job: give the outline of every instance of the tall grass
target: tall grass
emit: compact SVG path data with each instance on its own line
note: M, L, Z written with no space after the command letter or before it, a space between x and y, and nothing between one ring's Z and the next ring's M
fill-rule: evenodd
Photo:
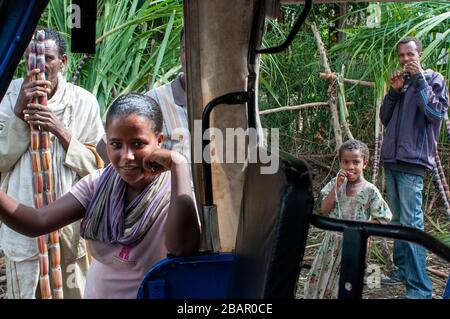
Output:
M99 102L102 114L106 112L107 107L117 95L132 91L145 92L155 85L163 84L173 79L181 68L179 60L179 36L183 15L182 0L147 1L139 0L99 0L97 8L96 43L96 54L87 58L77 82L81 86L95 94ZM70 45L70 30L67 22L71 13L69 0L51 0L40 21L41 26L53 28L65 34ZM74 54L68 51L68 65L66 71L67 79L71 79L82 57L82 54ZM17 76L23 76L25 72L23 61L18 70Z

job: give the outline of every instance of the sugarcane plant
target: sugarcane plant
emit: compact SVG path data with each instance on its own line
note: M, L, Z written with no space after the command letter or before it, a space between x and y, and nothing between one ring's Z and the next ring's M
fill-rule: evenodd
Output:
M435 163L434 167L435 179L442 198L444 202L444 205L446 210L450 217L450 194L448 185L446 180L445 175L440 158L437 150L436 152L435 159Z
M30 125L30 151L32 162L34 193L34 200L36 208L39 208L49 204L55 200L54 181L54 176L52 168L50 132L42 130L39 126ZM39 236L37 239L39 254L40 275L39 279L41 295L42 299L52 299L49 277L49 259L48 248L50 249L50 266L53 285L53 299L63 299L62 278L60 258L59 231L53 231L49 236L50 246L47 247L47 239L45 235ZM38 68L40 71L34 80L45 80L45 32L39 29L30 43L30 52L28 60L28 69L31 70ZM47 96L42 96L31 101L35 104L38 103L43 106L47 106Z
M442 198L443 199L445 208L450 218L450 193L448 184L446 180L445 174L440 158L438 151L436 151L434 171L435 175L435 179ZM450 137L450 123L449 118L446 112L444 120L448 136Z
M445 124L448 136L450 139L450 121L447 113L446 112L444 119Z
M383 87L382 95L378 94L378 97L376 101L375 120L375 136L374 151L373 170L372 183L377 186L378 181L378 177L380 166L381 145L382 141L382 125L380 119L380 113L382 100L382 96L384 96L387 90L386 83Z

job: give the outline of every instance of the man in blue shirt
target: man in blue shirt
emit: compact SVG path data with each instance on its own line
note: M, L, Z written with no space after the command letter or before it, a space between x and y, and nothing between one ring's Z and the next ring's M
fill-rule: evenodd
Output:
M422 203L423 177L426 171L433 168L441 124L448 107L448 91L442 75L429 69L423 70L420 63L422 55L422 44L417 38L409 37L398 42L397 49L398 60L404 70L394 72L390 79L391 86L389 92L384 98L380 112L380 118L385 128L385 136L381 151L381 160L385 169L387 201L393 213L392 224L412 227L424 230ZM432 286L426 271L426 251L421 247L407 242L395 241L393 255L394 263L397 268L389 277L381 281L385 284L391 284L404 282L406 286L406 298L432 298Z

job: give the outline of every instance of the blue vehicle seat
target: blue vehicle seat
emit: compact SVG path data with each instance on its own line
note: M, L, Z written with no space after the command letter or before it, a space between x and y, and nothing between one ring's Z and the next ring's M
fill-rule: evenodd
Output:
M210 254L198 255L187 257L177 257L167 258L154 265L146 274L138 291L137 299L164 299L168 298L173 299L222 299L227 298L230 284L230 279L231 265L234 259L234 255L230 253L219 253L217 254Z

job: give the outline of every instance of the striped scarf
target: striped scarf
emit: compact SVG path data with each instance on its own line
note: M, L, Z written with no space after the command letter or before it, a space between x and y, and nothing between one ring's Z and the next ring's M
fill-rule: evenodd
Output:
M87 209L86 214L81 224L81 235L86 239L99 241L110 244L132 245L141 240L151 227L157 218L170 202L170 172L165 172L155 177L147 187L126 207L124 202L126 194L127 185L110 164L102 174L94 192L93 198L90 203Z

